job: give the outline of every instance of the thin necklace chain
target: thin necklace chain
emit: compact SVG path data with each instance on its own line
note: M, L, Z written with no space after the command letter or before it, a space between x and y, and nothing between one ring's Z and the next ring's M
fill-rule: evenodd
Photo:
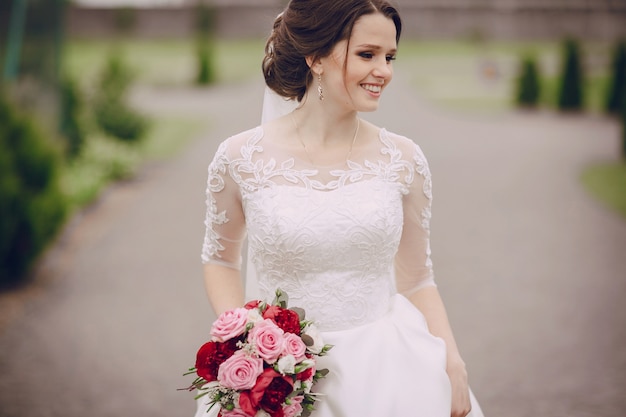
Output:
M290 117L294 125L296 131L296 135L298 140L302 146L309 161L312 165L316 165L313 160L305 144L300 137L299 128L294 116L293 113L290 113ZM357 138L360 126L360 120L357 116L357 125L347 154L345 160L345 164L350 159L356 139Z

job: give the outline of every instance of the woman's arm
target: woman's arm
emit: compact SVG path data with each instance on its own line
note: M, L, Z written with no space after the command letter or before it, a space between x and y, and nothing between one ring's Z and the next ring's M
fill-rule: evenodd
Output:
M204 265L204 276L205 288L211 305L214 311L218 316L225 311L244 306L244 290L242 281L239 270L227 267L222 265L209 263Z
M212 308L216 315L220 315L225 311L244 306L245 300L243 285L240 274L238 270L221 265L215 264L204 264L204 285Z
M431 174L425 157L419 146L408 140L399 140L399 144L411 148L405 149L406 155L412 155L413 171L407 178L414 180L407 184L408 190L403 199L403 232L395 261L396 277L396 285L399 292L407 297L424 315L431 333L444 340L447 348L447 372L450 379L452 391L452 417L465 417L471 408L467 373L464 362L460 355L450 326L445 308L434 280L434 274L430 254L430 228L432 193Z
M209 300L214 311L217 315L234 308L242 307L244 303L244 290L240 270L242 245L245 238L245 215L243 209L239 184L230 174L231 153L236 155L240 148L242 141L246 141L251 132L245 132L237 136L231 137L220 145L208 169L206 196L205 234L202 252L203 271L205 287ZM232 145L233 150L228 152Z
M445 307L439 293L437 287L424 287L408 297L414 305L420 310L425 317L430 331L433 335L441 338L445 341L447 349L447 372L450 379L452 391L452 417L463 417L467 415L471 409L467 371L456 344L448 319Z

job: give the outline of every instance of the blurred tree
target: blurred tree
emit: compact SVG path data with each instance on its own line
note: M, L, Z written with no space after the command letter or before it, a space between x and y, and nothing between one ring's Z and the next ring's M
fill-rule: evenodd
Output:
M559 109L564 111L579 110L583 109L584 93L583 89L584 81L583 66L582 68L580 47L577 41L573 39L566 39L563 43L563 54L562 69L558 95L558 100L557 105Z
M518 79L516 102L519 106L528 107L536 107L538 104L540 96L540 80L536 60L533 56L529 54L522 59L520 71L520 75Z
M37 127L32 119L18 115L7 99L0 95L0 287L13 286L22 281L35 260L59 230L64 221L66 213L66 206L64 197L60 191L58 180L59 163L55 149Z
M12 0L0 2L0 22L10 28L5 35L4 30L0 31L0 44L8 44L0 58L3 62L3 80L5 92L13 102L24 110L32 113L54 133L49 136L56 136L59 130L61 113L60 71L62 56L64 14L67 0Z
M24 7L23 43L19 60L19 77L34 77L45 85L55 87L57 86L61 61L62 35L63 18L65 9L65 0L13 0L14 10L12 14L11 25L13 25L13 16L19 20L21 12L14 12ZM21 5L27 3L28 7Z
M14 0L12 7L9 2L5 3L0 11L3 16L7 16L3 20L8 20L7 25L9 29L8 32L6 54L4 61L3 72L3 81L8 82L15 80L18 74L24 28L24 24L26 16L26 0Z
M198 67L196 81L199 85L205 85L210 84L216 81L215 56L215 45L216 7L209 5L203 0L198 0L196 16L197 16L195 31L197 40L196 49L197 63Z
M608 113L618 114L624 102L624 92L626 88L626 40L620 40L615 46L612 57L611 74L610 73L611 79L608 86L605 106Z

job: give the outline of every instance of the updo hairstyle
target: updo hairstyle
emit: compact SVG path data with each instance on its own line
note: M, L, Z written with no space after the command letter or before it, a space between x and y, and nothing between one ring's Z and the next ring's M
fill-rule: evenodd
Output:
M313 77L305 57L311 57L315 60L329 56L334 46L340 41L350 39L355 22L363 15L379 13L392 20L396 28L396 42L400 39L402 25L398 10L385 0L291 0L284 11L275 20L272 32L267 41L262 65L262 69L267 86L279 95L289 99L295 99L301 102Z

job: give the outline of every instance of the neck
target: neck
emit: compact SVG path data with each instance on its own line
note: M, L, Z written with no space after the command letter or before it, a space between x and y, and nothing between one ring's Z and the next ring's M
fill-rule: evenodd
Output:
M331 146L337 144L352 142L357 123L358 112L354 111L339 110L336 106L332 106L331 102L318 100L316 96L308 96L293 114L295 120L303 140L313 145L326 146Z

